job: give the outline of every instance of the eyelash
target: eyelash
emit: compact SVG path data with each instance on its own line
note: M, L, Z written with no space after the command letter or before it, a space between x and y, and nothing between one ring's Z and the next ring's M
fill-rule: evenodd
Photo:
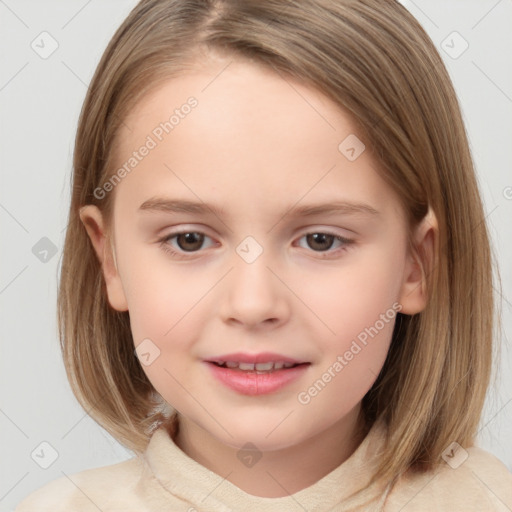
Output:
M181 258L187 258L186 254L196 254L201 250L188 252L178 252L169 245L169 241L178 236L184 234L191 233L203 235L208 238L212 238L202 232L191 230L183 230L181 231L169 234L159 240L160 245L164 251L174 257ZM332 236L344 245L335 250L328 249L325 251L311 251L317 253L320 255L326 254L329 256L321 256L321 259L329 258L339 253L347 250L349 246L356 242L352 239L349 239L328 231L312 231L303 234L299 239L301 239L309 235L316 234L320 234Z

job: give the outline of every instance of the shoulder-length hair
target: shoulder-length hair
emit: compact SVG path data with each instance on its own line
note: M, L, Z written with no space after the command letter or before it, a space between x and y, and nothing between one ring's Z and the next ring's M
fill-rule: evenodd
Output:
M374 478L394 479L407 470L427 471L439 463L441 454L454 440L463 446L473 445L492 371L493 329L492 257L484 213L461 111L449 75L433 43L416 19L396 0L143 0L134 8L112 38L96 70L82 108L75 143L70 213L63 254L58 301L59 333L66 370L74 394L91 416L120 442L138 454L143 452L155 426L169 419L159 410L154 391L136 356L127 312L118 312L109 306L101 267L77 212L85 204L97 204L110 224L114 193L100 199L93 192L111 177L115 161L116 135L124 119L142 97L165 81L198 65L210 51L229 58L247 59L321 91L350 116L377 163L380 175L397 193L408 219L409 236L431 207L437 219L434 262L423 275L429 304L417 315L398 315L388 356L380 374L361 404L368 426L381 419L388 425L387 447Z

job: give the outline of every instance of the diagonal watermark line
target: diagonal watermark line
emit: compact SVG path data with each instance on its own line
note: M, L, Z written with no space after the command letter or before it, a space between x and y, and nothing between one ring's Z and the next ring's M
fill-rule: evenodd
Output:
M299 92L281 73L277 68L274 68L275 70L281 77L296 93L299 96L321 117L335 132L337 130L336 129L318 110Z
M74 482L73 481L65 472L61 470L61 473L87 498L96 508L102 512L104 512L104 510L99 507L87 494Z
M107 435L107 433L103 428L99 427L97 430L109 444L111 446L119 447L124 450L125 453L129 456L133 456L133 453L130 451L124 446L116 439L111 437L112 436ZM112 442L112 438L116 442L114 443Z
M1 87L0 86L0 91L1 91L17 76L29 63L30 62L26 62L8 81Z
M418 5L417 3L412 0L407 0L412 4L428 19L435 27L439 29L439 26L435 23L433 19L428 16Z
M76 72L71 69L71 67L61 60L62 64L83 84L86 87L89 92L90 88L88 84L83 80L80 77ZM132 132L131 128L123 121L125 120L121 120L121 124L125 127L126 127L128 131ZM119 120L119 116L116 114L113 115Z
M318 316L299 296L283 281L270 267L266 266L287 288L294 294L296 298L297 298L315 315L327 328L334 335L336 335L336 333Z
M61 437L61 440L65 438L84 418L88 416L88 415L87 411L65 434Z
M1 294L17 279L28 267L28 265L27 265L8 283L1 291L0 289L0 294Z
M79 213L78 213L75 211L71 211L66 222L66 224L64 228L60 230L60 232L61 234L68 229L69 225L73 220L73 222L77 219L74 217L80 217Z
M476 435L478 436L482 431L484 429L501 413L512 400L512 398L510 398L489 420L479 429Z
M268 438L286 419L294 412L295 412L295 409L294 409L288 413L270 432L264 437Z
M474 66L494 85L510 102L512 102L512 98L511 98L498 86L496 82L485 73L474 61L471 61Z
M60 28L63 29L79 14L79 13L93 0L88 0L71 18Z
M268 27L270 23L274 23L277 19L278 22L283 19L286 19L286 14L282 14L289 10L287 4L283 2L284 8L278 12L280 13L274 17L273 17L266 23L264 25L265 28Z
M89 87L87 83L83 81L77 73L71 69L71 67L61 60L62 64L81 82L88 90L89 88Z
M192 193L196 196L201 203L205 204L203 200L182 180L170 166L165 163L164 162L164 166L178 178L190 191ZM227 229L231 232L233 232L233 230L226 224L223 221L218 215L209 208L208 208Z
M21 17L16 14L5 2L4 0L0 0L0 3L6 7L26 28L30 28L24 21Z
M0 203L0 207L16 222L28 235L29 233L29 232L7 209L1 204Z
M391 480L386 486L382 493L380 497L382 506L377 512L384 512L385 508L384 507L388 501L387 501L391 491L396 483L394 480ZM338 512L343 509L340 509L340 505L344 505L345 498L338 502L332 507L324 512Z
M499 4L500 4L502 0L498 0L495 5L481 17L471 28L472 30L484 20L495 8Z
M184 387L168 370L168 369L164 367L164 370L168 373L170 377L172 377L187 394L206 412L230 437L233 437L233 435L214 417L208 410L195 396L191 394L189 390Z
M503 501L479 476L471 469L471 471L476 478L486 487L488 491L492 493L509 511L512 511L512 509L504 502Z
M18 484L30 473L28 472L16 482L1 498L0 496L0 503Z
M233 61L230 61L211 81L200 91L203 92L207 89L205 88L209 87L220 75Z
M216 486L201 500L201 502L205 501L220 485L222 485L233 472L234 471L230 471Z
M235 267L231 267L207 292L183 315L164 335L165 336L180 322L193 308L197 306L197 305L217 284Z
M90 412L96 405L99 402L103 399L103 397L107 395L107 393L111 390L106 390L99 399L94 402L94 403L76 423L61 437L62 441L84 418L88 417L92 418L89 414L89 410Z
M405 509L410 502L429 485L432 481L437 475L438 474L434 474L434 476L422 487L405 503L403 507L402 506L398 512L400 512Z
M306 512L308 512L308 511L284 486L267 470L266 469L266 473L283 489L291 499L293 499L297 504L299 506Z
M268 233L273 230L276 225L280 223L290 210L294 208L306 195L310 193L313 188L329 174L336 165L335 163L316 183L314 183L308 191L304 193L304 195L298 199L294 205L275 223L267 232Z
M25 438L29 439L29 436L13 421L1 408L0 411L16 428L25 436Z

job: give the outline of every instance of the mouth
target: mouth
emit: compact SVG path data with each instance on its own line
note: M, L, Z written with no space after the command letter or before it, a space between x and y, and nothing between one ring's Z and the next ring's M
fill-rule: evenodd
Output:
M268 353L252 354L236 353L238 354L228 354L204 360L216 380L237 393L250 396L263 395L277 392L285 388L302 377L312 363L290 358L284 355Z

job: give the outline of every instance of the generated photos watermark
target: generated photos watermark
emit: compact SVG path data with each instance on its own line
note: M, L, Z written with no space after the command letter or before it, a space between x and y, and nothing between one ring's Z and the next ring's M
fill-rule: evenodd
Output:
M305 405L309 404L313 398L317 396L354 358L358 354L367 346L369 338L373 339L390 321L394 320L397 314L402 309L402 305L395 301L391 308L380 314L379 319L371 326L366 328L357 335L356 339L352 340L351 347L342 354L344 355L338 355L336 359L314 383L308 389L298 393L297 398L300 404Z
M169 133L184 120L189 113L198 105L198 100L192 96L187 99L186 103L175 109L173 113L168 120L162 122L158 125L148 134L144 143L136 150L132 154L102 186L95 189L93 194L96 199L101 200L119 184L123 178L131 172L154 149L158 146Z

